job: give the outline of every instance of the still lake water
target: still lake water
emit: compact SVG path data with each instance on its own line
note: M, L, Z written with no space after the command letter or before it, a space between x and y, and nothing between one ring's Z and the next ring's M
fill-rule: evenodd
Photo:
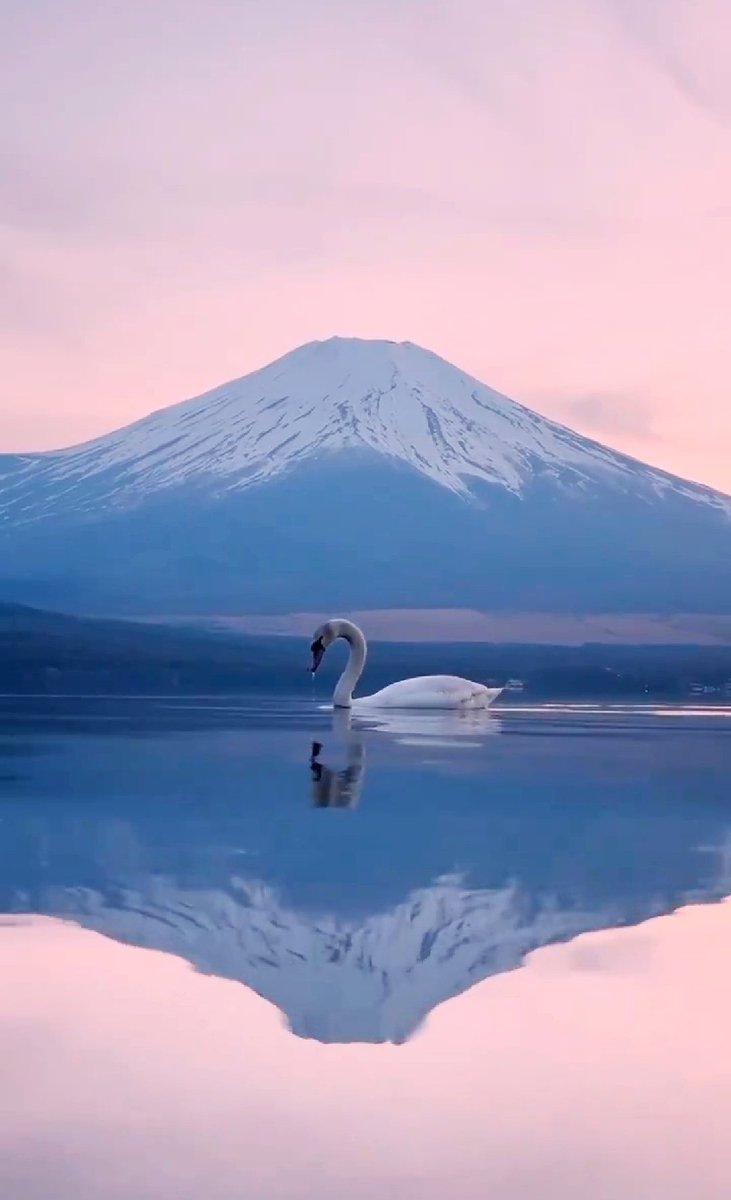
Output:
M331 1200L391 1197L400 1200L722 1200L731 1175L731 902L731 711L572 708L516 709L473 715L393 713L379 723L337 720L311 702L251 700L0 700L0 1195L5 1200Z

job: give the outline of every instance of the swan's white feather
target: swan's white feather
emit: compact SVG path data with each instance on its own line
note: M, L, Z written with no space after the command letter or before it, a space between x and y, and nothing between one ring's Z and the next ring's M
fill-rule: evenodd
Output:
M353 699L352 704L354 709L369 708L405 708L438 709L487 708L499 694L502 689L492 688L463 678L446 675L432 675L410 678L387 686L370 696Z

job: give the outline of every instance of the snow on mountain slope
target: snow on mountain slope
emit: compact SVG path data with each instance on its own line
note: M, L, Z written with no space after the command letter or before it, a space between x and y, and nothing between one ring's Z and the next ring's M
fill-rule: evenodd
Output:
M517 496L536 477L579 493L600 485L652 499L671 493L731 514L731 498L656 470L569 431L500 395L428 351L411 344L336 338L302 346L262 369L208 393L157 412L128 427L72 449L36 455L8 456L0 467L0 500L4 523L21 524L60 512L133 507L152 493L190 483L220 496L272 479L318 455L360 447L400 461L453 492L467 497L475 481L496 485Z
M91 889L45 888L34 901L40 912L73 919L86 927L131 944L177 954L205 973L240 981L282 1010L293 1033L324 1042L403 1042L413 1035L432 1009L490 976L519 967L531 950L593 930L634 922L668 911L686 898L648 898L643 906L615 908L607 904L594 910L560 902L554 895L534 896L515 885L491 889L466 889L459 877L444 877L412 893L396 907L357 922L330 915L311 916L283 906L274 889L254 880L232 879L229 891L181 889L169 876L147 876L141 890L133 884L115 888L111 897ZM721 895L727 879L714 885L710 893ZM691 901L710 896L707 889L687 897Z
M125 890L111 906L99 893L47 892L43 898L44 912L72 917L87 927L129 943L181 955L205 973L239 980L281 1008L295 1034L325 1042L402 1042L412 1035L432 1008L492 974L517 967L530 949L611 923L614 913L563 911L549 899L535 912L524 911L526 902L516 887L469 892L456 879L446 878L411 895L394 910L374 915L358 925L327 915L311 918L284 908L273 891L264 884L242 880L233 881L237 893L180 891L170 879L153 877L144 894Z

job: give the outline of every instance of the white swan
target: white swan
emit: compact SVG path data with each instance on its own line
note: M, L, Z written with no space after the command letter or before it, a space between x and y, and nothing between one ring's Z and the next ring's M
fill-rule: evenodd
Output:
M312 658L311 672L316 672L328 647L339 638L346 640L350 646L348 662L334 690L333 703L336 708L374 709L383 708L418 709L459 709L488 707L501 692L502 688L489 688L482 684L458 677L444 675L422 676L394 683L367 697L353 699L352 692L363 671L367 650L365 637L358 626L346 619L330 619L321 625L315 632L311 646Z

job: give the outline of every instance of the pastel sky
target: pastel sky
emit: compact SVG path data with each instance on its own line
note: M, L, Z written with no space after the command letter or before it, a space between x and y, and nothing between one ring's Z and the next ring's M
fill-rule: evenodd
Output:
M7 2L0 4L0 347L0 450L50 448L85 439L253 369L303 341L338 334L412 340L433 349L514 398L653 463L731 491L731 7L727 0L219 0Z
M727 1195L731 1167L728 1016L731 993L728 947L731 907L727 904L689 909L631 928L593 934L531 954L525 968L493 977L432 1012L424 1028L406 1045L323 1045L287 1033L276 1010L242 985L195 973L179 960L155 951L133 949L66 923L15 917L0 927L1 1004L0 1185L15 1200L192 1200L311 1200L369 1200L378 1195L394 1200L536 1200L655 1200L718 1200Z

